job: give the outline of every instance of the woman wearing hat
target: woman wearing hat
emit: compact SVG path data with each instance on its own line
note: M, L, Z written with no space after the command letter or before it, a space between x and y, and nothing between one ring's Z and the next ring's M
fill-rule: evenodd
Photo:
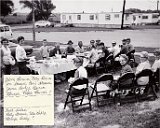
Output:
M155 72L156 72L159 67L160 69L160 49L156 49L154 52L155 58L154 64L152 66L152 71Z
M2 47L1 48L1 57L2 61L1 61L3 73L6 75L10 75L11 71L11 66L10 59L13 59L12 55L11 57L11 52L9 46L8 48L9 43L8 39L4 38L1 40Z
M73 45L73 43L70 39L67 44L68 44L68 47L66 49L66 53L67 55L71 55L75 53L75 50L72 45Z

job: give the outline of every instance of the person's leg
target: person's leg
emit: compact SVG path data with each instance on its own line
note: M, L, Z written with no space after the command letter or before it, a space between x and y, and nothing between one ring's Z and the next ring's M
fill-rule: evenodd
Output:
M26 75L30 73L29 72L26 66L26 62L18 62L19 73L22 75Z
M11 73L11 65L6 65L5 68L5 75L10 75Z

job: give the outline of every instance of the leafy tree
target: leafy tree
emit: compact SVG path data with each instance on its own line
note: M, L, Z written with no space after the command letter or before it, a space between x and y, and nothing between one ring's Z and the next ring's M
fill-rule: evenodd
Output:
M32 11L28 14L27 19L28 20L32 20L32 16L33 12L32 7L34 7L35 18L36 22L38 20L47 20L49 17L52 11L53 10L57 7L51 3L53 2L50 0L33 0L33 4L32 5L32 1L26 0L21 1L23 0L21 0L20 3L21 4L23 4L23 8L28 8Z
M14 5L12 1L10 0L1 0L0 3L1 10L1 14L2 16L6 16L12 12L14 8Z

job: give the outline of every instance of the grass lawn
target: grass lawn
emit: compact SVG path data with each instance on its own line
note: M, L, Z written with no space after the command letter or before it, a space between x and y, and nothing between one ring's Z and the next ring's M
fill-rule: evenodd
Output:
M65 89L66 91L68 84L65 80L64 82L55 85L55 125L53 126L25 126L7 127L4 128L8 128L26 128L24 127L31 128L160 128L160 98L159 98L154 101L145 101L137 103L128 103L124 104L121 106L119 106L115 104L109 104L99 108L96 106L96 102L93 102L92 107L92 111L86 110L87 111L82 111L79 113L74 113L71 111L71 107L69 104L69 110L65 111L61 111L62 106L63 107L66 97ZM36 47L34 48L39 47L39 46L41 42L37 42L36 44L31 42L26 43ZM12 70L12 74L18 74L17 67L15 66ZM89 82L93 82L98 78L94 76L89 78ZM38 51L34 50L35 51L31 54L34 55L39 56ZM153 49L148 48L149 50L153 52ZM154 59L151 59L151 63L153 63ZM139 48L139 52L143 49ZM158 96L160 96L160 92L159 91ZM3 122L0 122L0 127L2 123ZM2 112L0 115L1 115L2 118ZM95 101L95 99L92 100ZM2 106L1 107L3 110Z

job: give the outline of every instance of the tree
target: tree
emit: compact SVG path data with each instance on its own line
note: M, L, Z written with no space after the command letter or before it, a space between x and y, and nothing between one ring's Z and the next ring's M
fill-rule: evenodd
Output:
M28 20L32 20L32 12L33 14L32 5L34 8L35 18L36 22L38 20L47 20L49 17L52 11L53 10L57 7L51 3L53 2L50 0L35 0L31 1L27 0L22 0L24 1L21 0L20 3L21 4L23 4L23 8L28 8L32 11L28 14L27 19ZM33 5L32 3L33 1Z
M2 16L6 16L12 12L14 8L14 5L12 1L10 0L1 0L0 2L1 6L0 4L1 10L1 14Z

